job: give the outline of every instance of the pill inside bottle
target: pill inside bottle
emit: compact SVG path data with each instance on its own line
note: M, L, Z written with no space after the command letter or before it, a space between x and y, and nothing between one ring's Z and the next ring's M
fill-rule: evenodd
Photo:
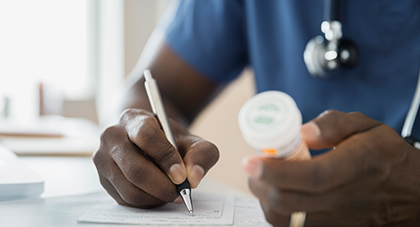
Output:
M239 126L242 133L243 137L248 144L253 147L262 155L268 157L283 158L289 160L306 160L311 158L308 148L302 137L301 129L302 121L302 116L293 98L284 92L276 91L268 91L257 94L247 101L242 107L239 113L238 120Z

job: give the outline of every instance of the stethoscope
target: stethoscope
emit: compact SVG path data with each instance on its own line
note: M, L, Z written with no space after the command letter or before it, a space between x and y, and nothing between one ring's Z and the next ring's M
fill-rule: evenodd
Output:
M308 42L303 55L306 66L311 75L318 78L328 78L337 74L339 68L352 68L357 64L358 56L357 46L350 40L342 38L342 26L340 20L340 11L342 0L324 0L324 20L321 25L321 30L325 35L315 37ZM402 129L401 135L405 140L416 148L420 150L420 142L411 135L413 127L419 107L420 101L420 70L419 72L418 81L411 105L405 119Z

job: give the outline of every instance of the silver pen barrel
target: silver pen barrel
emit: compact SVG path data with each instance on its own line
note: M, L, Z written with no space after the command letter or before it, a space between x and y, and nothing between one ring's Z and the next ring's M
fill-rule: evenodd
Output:
M145 83L144 83L147 95L153 111L155 114L169 142L177 149L177 147L171 126L170 125L169 121L160 93L157 83L153 78L149 70L144 70ZM176 185L177 192L181 196L188 211L193 216L193 208L191 196L191 187L187 179L182 184Z

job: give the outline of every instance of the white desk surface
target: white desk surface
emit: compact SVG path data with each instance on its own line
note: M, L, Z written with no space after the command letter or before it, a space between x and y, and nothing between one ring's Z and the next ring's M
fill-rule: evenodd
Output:
M83 157L41 156L23 156L18 158L26 165L45 179L45 190L42 196L43 198L55 196L89 193L103 190L100 184L95 166L91 157Z
M45 192L39 199L32 199L0 202L0 226L27 227L70 226L86 226L86 224L77 224L75 220L90 209L96 204L102 201L111 199L100 184L97 175L96 169L90 157L44 157L20 157L23 163L31 168L45 179ZM241 197L250 197L250 195L239 190L227 186L209 178L205 178L197 189L202 192L217 193L231 193ZM112 225L106 225L108 227Z

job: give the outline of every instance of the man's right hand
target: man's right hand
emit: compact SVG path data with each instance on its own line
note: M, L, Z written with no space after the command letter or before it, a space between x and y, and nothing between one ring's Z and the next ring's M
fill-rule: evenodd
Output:
M151 112L138 109L128 109L121 115L119 123L106 129L101 136L100 147L93 157L99 176L101 184L107 191L119 204L142 208L152 208L171 202L181 202L176 191L175 184L180 184L187 178L192 188L196 187L207 172L218 160L219 154L217 147L211 143L191 134L184 128L171 120L171 123L178 149L174 148L166 138L157 120Z

